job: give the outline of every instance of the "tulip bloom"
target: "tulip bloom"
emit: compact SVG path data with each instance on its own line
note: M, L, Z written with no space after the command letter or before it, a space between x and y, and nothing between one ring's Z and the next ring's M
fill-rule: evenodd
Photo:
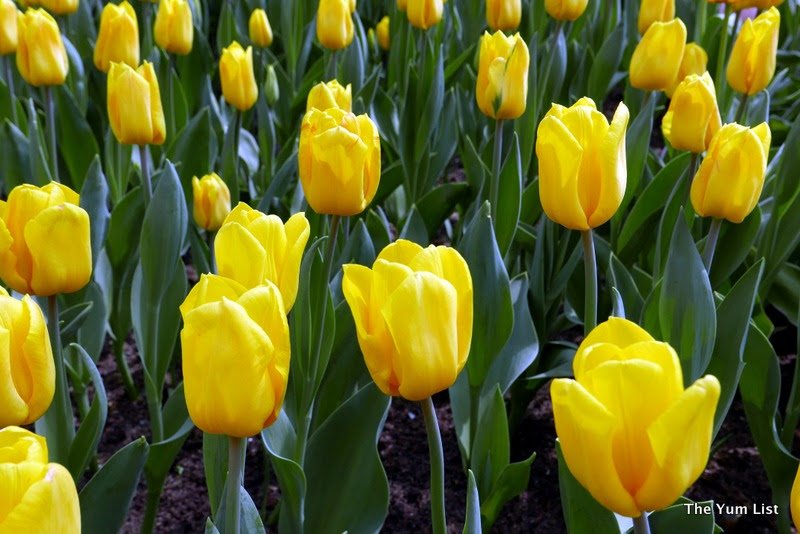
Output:
M750 8L756 8L762 10L766 10L781 5L784 0L730 0L729 3L734 11Z
M335 79L326 83L320 82L311 89L307 98L307 112L314 108L323 111L335 107L350 112L352 104L352 92L350 83L345 88Z
M343 265L342 291L354 317L359 345L372 378L383 393L416 401L422 400L451 386L466 363L471 343L473 320L473 286L468 264L455 249L443 246L423 248L411 241L399 240L383 249L371 269L357 264Z
M345 48L352 42L354 34L354 27L352 17L352 11L348 0L320 0L317 13L316 30L318 39L323 46L331 50L339 50Z
M65 48L58 25L51 15L44 10L29 8L24 14L20 14L17 19L18 40L16 54L16 64L21 75L28 84L35 86L49 86L60 85L64 83L69 70L69 64Z
M671 98L676 88L685 78L691 74L702 75L707 69L708 57L706 51L699 45L695 43L687 43L685 47L678 74L670 87L665 90L666 95Z
M629 72L630 82L632 86L643 90L662 91L669 88L677 77L683 57L687 34L686 28L682 21L676 18L667 23L653 22L636 47L631 58Z
M405 12L407 8L407 4L408 0L397 0L397 3L396 1L398 11Z
M733 123L724 125L712 139L706 156L702 162L692 183L690 196L695 212L702 217L706 216L726 219L734 223L740 223L748 216L758 203L764 183L771 139L771 132L766 122L752 128Z
M486 18L489 28L494 31L503 30L516 30L520 23L521 19L521 0L486 0Z
M481 39L480 46L479 67L476 84L476 100L481 111L487 116L498 120L507 119L516 119L525 112L528 87L529 52L527 46L518 33L508 37L498 30L493 35L485 32Z
M583 14L588 4L588 0L545 0L545 8L548 14L556 20L565 21L574 21Z
M625 192L627 178L626 163L625 136L630 113L624 103L620 103L610 124L591 99L584 97L569 108L554 103L539 125L536 144L536 152L539 162L539 193L543 209L550 219L568 228L583 231L602 225L610 219L619 207Z
M191 8L187 0L161 0L155 21L154 30L154 36L156 44L167 52L186 56L191 51L193 43L193 28Z
M254 435L275 421L280 411L286 390L290 363L290 341L288 324L279 289L270 282L248 290L238 283L220 276L204 274L187 296L180 309L185 324L181 332L182 362L186 403L192 422L204 432L242 438Z
M135 68L139 65L140 57L138 24L135 12L131 4L124 0L120 5L106 4L101 14L99 31L94 51L94 65L101 71L108 72L112 62L121 62Z
M727 80L731 87L738 92L749 95L753 95L767 87L774 75L776 64L776 57L780 25L780 12L772 6L768 11L764 12L755 19L746 19L733 47L727 68Z
M721 120L716 98L714 83L709 73L705 72L702 76L693 74L684 79L677 88L671 100L669 108L662 120L662 130L665 137L676 150L686 150L698 154L707 150L713 137L721 127Z
M654 22L667 22L675 18L675 0L641 0L638 19L638 32L643 35L652 24Z
M12 0L0 0L0 56L11 54L16 52L18 44L18 21L17 23L18 12L16 6Z
M247 111L256 103L258 91L253 68L253 54L252 47L243 48L238 42L234 41L230 46L224 48L219 63L220 75L223 95L229 104L241 111Z
M219 274L236 281L248 289L267 283L273 283L279 289L283 299L283 305L287 313L291 310L295 301L298 289L300 267L303 255L310 233L310 225L303 212L297 213L290 217L285 224L275 215L267 215L251 208L247 204L240 202L225 220L215 240L215 250Z
M151 63L145 62L136 70L123 63L113 63L108 74L107 107L108 114L113 133L121 144L138 145L153 144L158 145L163 144L166 138L166 130L157 77Z
M77 11L79 4L79 0L38 0L38 5L44 8L51 13L57 15L67 15Z
M425 30L439 23L442 17L443 11L443 4L442 0L407 0L406 8L407 18L412 26Z
M381 169L380 137L376 126L367 115L356 116L349 112L335 107L324 111L313 107L304 117L300 135L298 159L299 176L309 205L318 213L346 216L361 213L373 199L379 184Z
M210 231L216 231L222 226L223 222L231 210L231 203L230 192L224 181L214 172L201 178L193 177L192 181L193 195L193 217L198 226Z
M390 20L388 16L384 16L378 24L377 23L376 30L377 40L380 47L384 50L388 50L390 45Z
M80 509L78 495L74 481L68 470L59 464L48 462L47 444L44 438L17 426L10 426L0 430L0 486L3 490L0 502L2 509L0 516L0 532L38 533L59 532L68 533L81 532Z
M79 195L69 188L59 183L52 182L40 188L26 183L16 187L11 192L6 203L0 200L0 276L5 284L20 293L50 296L60 293L72 293L84 287L90 281L92 270L89 217L86 211L79 207Z
M252 43L256 46L261 48L265 48L270 46L273 40L273 33L266 13L262 8L257 8L252 13L249 20L249 36Z
M645 331L632 322L618 318L612 318L593 330L580 345L573 361L575 379L555 379L550 387L556 430L567 465L573 475L602 505L616 513L630 517L639 517L643 512L668 507L702 474L708 459L714 416L720 392L720 384L714 376L706 375L684 390L682 370L677 354L668 344L656 341Z

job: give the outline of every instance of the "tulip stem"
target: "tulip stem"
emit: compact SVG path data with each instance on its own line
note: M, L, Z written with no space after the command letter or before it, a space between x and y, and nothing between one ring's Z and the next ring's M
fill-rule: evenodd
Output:
M496 231L497 225L497 207L499 196L499 188L503 142L503 119L497 119L495 123L494 145L493 156L493 170L490 185L490 198L492 220Z
M44 90L46 103L47 129L50 147L50 156L52 168L52 177L55 182L60 182L59 175L56 139L57 141L56 124L55 105L52 86L46 86Z
M740 101L739 106L737 113L735 122L741 125L746 125L742 122L745 117L745 114L748 102L749 95L746 93L744 93Z
M598 297L597 278L597 269L595 248L592 228L581 232L583 245L585 274L585 292L584 315L584 334L587 335L594 329L597 323L597 301Z
M651 531L648 518L646 512L642 512L640 516L633 519L634 534L650 534Z
M2 59L5 67L5 74L6 82L11 98L11 104L12 118L15 125L18 124L18 118L16 102L14 100L15 93L11 57L13 56L9 55Z
M430 500L431 504L432 529L434 534L446 534L447 528L445 509L444 482L444 462L442 442L437 417L433 403L432 398L428 398L420 402L423 413L428 440L430 458L431 476Z
M216 235L216 231L206 230L206 236L207 244L209 252L209 268L211 273L214 274L217 272L216 261L214 251L214 243Z
M229 436L228 459L228 468L226 490L225 534L239 534L240 530L240 508L239 489L242 484L244 467L243 456L243 446L246 439Z
M142 187L144 195L144 202L145 208L148 206L152 198L152 188L149 164L148 159L148 154L147 145L138 145L142 175Z
M131 401L135 401L138 397L139 392L136 387L128 364L125 356L124 347L125 338L119 333L113 344L113 350L118 372L120 373L124 387Z
M168 119L169 123L169 128L168 135L176 136L175 107L175 99L173 75L172 73L174 62L173 54L168 53L167 81L169 100L169 106L170 106Z
M707 15L707 0L697 0L697 7L695 20L694 37L694 42L700 43L702 41L705 30Z
M726 3L723 21L722 32L717 60L714 83L716 84L718 101L720 99L724 88L723 72L727 57L727 47L729 36L729 29L728 22L731 12L730 4Z
M243 120L243 113L237 109L233 112L235 113L234 117L233 126L234 130L233 135L233 182L237 191L238 191L240 186L239 179L239 154L240 136Z
M327 72L328 81L332 80L337 79L337 50L332 50L330 54Z
M54 400L44 417L48 446L51 456L51 460L63 464L67 462L70 448L74 437L73 415L65 366L63 359L63 354L60 330L57 295L48 296L48 327L56 374L56 380Z
M718 218L713 218L706 240L703 252L703 262L708 273L710 273L711 268L719 235L722 223L722 219Z

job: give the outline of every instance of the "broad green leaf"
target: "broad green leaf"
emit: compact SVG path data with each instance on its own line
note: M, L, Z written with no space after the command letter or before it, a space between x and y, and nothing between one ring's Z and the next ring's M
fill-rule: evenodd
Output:
M506 503L524 492L528 487L531 471L531 466L536 456L535 452L529 457L523 461L508 464L500 474L494 484L491 492L481 504L481 514L483 518L484 529L490 530Z
M497 480L510 461L510 449L508 424L504 400L500 388L496 385L493 394L482 399L479 420L477 427L480 431L474 437L470 457L470 468L475 474L480 495L484 496L484 500L491 492Z
M74 479L79 480L92 457L96 454L98 445L106 423L108 408L108 400L102 378L89 354L79 344L71 344L70 349L74 351L88 371L95 389L95 395L88 413L82 422L71 445L69 453L68 466Z
M736 224L723 222L723 226L715 252L710 275L712 287L717 287L724 283L745 260L750 253L761 226L762 219L760 207L756 206L754 210L742 223Z
M416 205L418 212L425 224L428 238L433 238L443 223L453 212L458 204L467 199L470 191L469 185L463 182L456 182L439 185L424 195Z
M57 108L57 127L59 151L70 175L74 190L81 190L84 178L99 153L99 148L92 130L73 98L64 85L53 88Z
M695 503L680 503L652 513L648 517L652 534L670 534L678 532L685 532L695 534L715 534L714 501L708 501ZM711 513L689 513L686 504L699 506L704 508L711 507Z
M598 103L603 102L607 95L611 85L612 78L618 69L626 46L626 39L624 33L624 27L620 24L607 38L598 51L589 73L588 86L588 96Z
M467 501L463 534L482 534L480 506L479 496L475 479L472 470L468 470Z
M495 225L498 246L501 256L505 257L509 250L519 221L521 204L522 184L523 177L521 156L518 136L514 132L513 141L509 153L501 170L499 180L498 206L496 210L497 218Z
M261 436L263 442L270 455L270 459L281 489L281 494L279 524L279 530L283 532L302 532L303 526L301 517L302 511L302 506L306 490L306 478L302 468L290 458L295 455L296 439L295 431L287 415L286 410L282 410L274 423L262 431Z
M426 246L429 242L427 226L425 221L419 211L416 205L413 205L409 211L402 229L400 233L400 238L412 241L422 246Z
M91 246L93 265L97 265L97 260L104 245L110 217L110 213L107 206L109 201L109 190L102 169L99 156L95 155L88 170L80 192L80 206L88 213L90 220Z
M609 265L607 273L613 285L618 292L624 306L626 316L634 320L640 316L644 303L642 296L640 294L633 277L619 259L612 253L610 256Z
M228 443L228 437L223 435L219 435L203 433L203 463L209 502L214 518L222 520L216 512L221 507L225 494L225 487L227 471Z

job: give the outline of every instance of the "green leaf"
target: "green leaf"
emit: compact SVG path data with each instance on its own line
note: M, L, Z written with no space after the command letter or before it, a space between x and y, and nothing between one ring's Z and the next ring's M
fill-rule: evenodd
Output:
M746 259L758 235L761 225L761 210L757 205L752 213L740 224L724 223L715 252L710 275L712 287L717 287L724 283Z
M714 501L705 501L691 504L703 507L707 507L711 509L711 513L707 514L703 513L690 513L687 509L687 503L680 503L652 513L648 517L652 534L670 534L678 532L690 532L693 534L714 534L715 530Z
M2 188L7 196L14 187L23 183L23 177L29 174L31 168L29 142L26 136L17 126L6 120L0 129L0 172L4 177Z
M413 205L409 211L399 237L408 240L412 241L422 246L426 246L429 242L427 226L425 221L419 211L416 205Z
M508 464L503 470L493 486L492 490L481 506L481 514L484 519L484 528L490 530L506 503L524 492L528 487L531 471L531 466L537 454L533 453L530 457L522 461Z
M192 177L201 177L213 171L217 152L217 140L211 125L211 119L209 109L206 105L183 128L169 147L166 154L170 161L179 162L178 172L188 208L193 205ZM236 199L232 197L234 204Z
M498 197L496 232L499 251L503 258L507 254L513 240L519 220L520 214L523 176L519 140L518 135L514 133L512 146L500 173L500 178Z
M618 25L614 31L608 36L598 51L589 73L588 88L588 94L596 103L604 102L610 88L612 79L620 64L626 44L623 25Z
M482 534L480 506L479 496L475 479L472 470L468 470L467 502L463 534Z
M237 146L238 134L241 129L238 117L241 112L234 110L231 114L229 125L224 135L222 152L220 156L221 174L221 178L224 180L230 191L232 202L239 199L239 184L236 179L238 173L236 172L239 165L239 147Z
M244 534L257 534L265 532L265 528L257 508L254 503L251 497L244 487L239 486L240 522L240 532ZM216 524L223 532L230 532L231 530L226 528L225 522L226 516L226 508L227 504L226 499L223 498L215 514Z
M508 425L505 404L499 386L495 386L493 394L481 400L483 405L477 426L480 430L472 440L472 448L470 452L470 469L475 473L480 495L488 496L500 475L509 463L510 459L510 449Z
M216 512L221 507L224 500L227 470L228 452L228 436L205 433L203 433L203 447L202 445L204 471L210 506L215 518L222 519Z
M109 191L100 161L96 154L88 170L80 192L80 206L88 213L90 220L91 246L93 265L97 265L97 260L104 245L110 217L110 213L108 209Z
M113 267L117 270L136 260L136 252L139 248L140 228L145 212L141 188L134 188L125 195L114 207L110 217L106 245L106 252Z
M468 198L470 188L467 183L461 182L459 183L449 183L440 185L432 189L420 199L416 206L420 216L424 222L427 233L428 239L433 238L443 223L453 212L458 204Z
M36 111L34 107L33 100L29 98L27 101L28 123L28 138L30 171L31 182L35 185L43 185L52 181L51 167L48 163L48 151L42 135L40 132L40 125Z
M306 490L306 478L302 468L290 458L295 454L296 436L295 431L287 415L286 410L282 410L274 423L262 431L261 436L263 442L270 455L271 464L276 474L281 490L281 495L279 521L279 532L303 532L303 526L301 518L302 504Z
M617 257L611 252L609 259L609 265L607 273L611 281L613 286L618 292L624 306L623 306L627 316L635 320L640 317L644 303L643 299L631 274Z
M101 376L89 354L79 344L71 344L69 348L76 352L81 361L88 371L95 389L95 395L89 411L80 426L70 447L67 467L75 480L79 480L90 460L95 455L107 419L108 403L106 392Z
M92 130L75 101L64 85L57 87L51 88L54 94L57 112L56 124L58 136L59 151L70 175L74 189L78 190L82 188L84 178L99 153L99 148Z
M614 514L598 503L591 495L574 477L570 471L564 459L560 443L556 439L556 450L558 462L559 486L563 514L567 527L567 531L576 533L591 532L595 534L619 534L619 528Z

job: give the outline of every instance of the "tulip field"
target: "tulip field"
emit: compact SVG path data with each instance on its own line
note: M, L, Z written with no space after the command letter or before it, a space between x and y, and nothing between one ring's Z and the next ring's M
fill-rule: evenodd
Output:
M152 532L259 533L558 532L602 534L791 533L800 528L800 0L0 0L0 534Z

